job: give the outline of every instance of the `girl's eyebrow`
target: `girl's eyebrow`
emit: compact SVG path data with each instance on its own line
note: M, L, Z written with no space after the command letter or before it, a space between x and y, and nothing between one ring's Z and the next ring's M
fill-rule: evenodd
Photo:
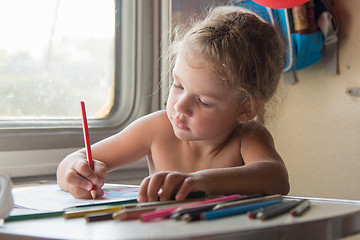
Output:
M211 98L215 100L217 100L223 97L220 95L219 97L218 91L214 92L209 93L211 92L206 93L202 92L198 93L199 96L203 96ZM173 78L181 82L181 77L175 73L174 69L172 72Z
M173 69L172 74L173 78L180 79L180 77L176 74L174 70Z

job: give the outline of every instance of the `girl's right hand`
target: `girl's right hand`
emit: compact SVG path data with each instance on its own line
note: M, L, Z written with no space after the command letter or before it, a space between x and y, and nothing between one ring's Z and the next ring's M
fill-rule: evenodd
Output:
M78 198L91 198L90 190L92 189L93 185L95 186L96 196L98 198L102 197L104 193L101 188L105 182L107 171L106 165L102 162L93 159L94 171L92 170L87 162L85 153L77 152L72 154L71 154L62 161L58 168L57 172L57 176L58 184L62 190L70 192L73 197Z

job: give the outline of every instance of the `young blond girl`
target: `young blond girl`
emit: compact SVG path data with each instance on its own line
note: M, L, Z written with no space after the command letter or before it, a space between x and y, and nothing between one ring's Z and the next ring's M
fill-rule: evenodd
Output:
M275 194L287 194L289 190L288 174L285 165L275 148L273 138L267 129L259 122L254 120L258 113L262 112L265 104L275 92L282 71L283 55L282 45L274 27L254 15L234 6L212 8L204 20L198 22L183 36L178 36L172 46L175 62L172 73L173 82L168 98L166 111L159 111L140 118L117 134L93 145L94 171L92 171L86 161L85 150L80 150L67 156L60 164L57 171L58 185L65 191L69 191L75 198L90 198L90 189L95 185L98 198L103 195L102 187L105 181L107 173L146 156L150 173L142 182L138 196L138 202L155 201L160 194L161 200L168 200L175 192L177 200L182 200L192 191L205 191L207 195L220 194L250 194L254 193Z

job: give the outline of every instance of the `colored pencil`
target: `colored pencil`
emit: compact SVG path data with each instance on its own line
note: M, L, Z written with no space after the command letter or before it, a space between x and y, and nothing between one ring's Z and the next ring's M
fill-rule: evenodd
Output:
M9 217L5 218L5 222L11 221L24 220L34 219L51 217L55 217L63 215L64 211L60 211L40 212L34 211L34 213L17 214L8 216Z
M295 217L298 216L302 215L305 211L309 209L311 205L311 202L309 200L305 199L303 199L299 204L299 205L290 211L290 214Z
M185 221L189 223L190 222L201 220L201 213L203 212L190 212L192 213L187 213L181 216L181 220Z
M89 214L102 213L113 213L118 211L122 209L122 207L118 205L119 206L111 206L101 205L99 206L95 206L78 208L74 208L66 209L66 210L63 215L66 219L72 218L83 217Z
M206 205L202 205L196 208L192 208L191 210L181 212L181 214L175 214L174 219L178 218L187 222L191 222L193 221L200 220L200 215L204 212L211 211L214 205L215 204L204 204Z
M204 220L210 220L225 217L230 216L247 213L249 211L251 211L259 208L268 206L278 204L282 202L282 200L275 200L273 201L261 202L257 203L240 206L229 208L218 210L213 211L203 212L200 217Z
M173 207L162 209L157 210L153 212L147 213L142 214L140 218L143 221L150 221L161 218L167 218L171 216L174 211L180 208L180 207L181 206L176 206L174 207ZM199 205L224 201L227 201L240 198L240 195L234 194L235 195L231 195L223 197L217 198L201 201L194 202L183 205L181 207L189 207Z
M247 214L248 218L251 219L256 219L256 217L257 213L263 210L265 208L259 208L261 209L256 209L252 211L248 211Z
M94 167L92 157L90 140L88 128L87 119L86 113L85 104L82 100L81 102L82 118L82 123L84 139L86 150L87 161L90 166L93 171L94 169ZM94 200L96 199L96 193L94 184L92 188L90 191L91 195Z
M172 213L171 218L175 220L180 220L184 214L188 214L192 213L196 214L196 213L200 214L202 212L213 210L211 209L217 204L215 203L210 203L208 204L207 204L195 206L190 207L186 208L180 208L176 210Z
M85 216L86 221L89 222L94 222L108 220L112 220L113 218L113 213L97 213L93 214L89 214Z
M262 193L254 193L256 194L246 195L244 196L239 199L240 200L244 200L258 198L266 196Z
M152 207L159 207L173 204L177 204L180 202L175 200L174 200L171 200L167 201L154 201L150 202L134 203L125 204L123 205L123 209L130 209L128 210L134 209L138 209Z
M259 219L264 220L272 218L280 215L284 213L289 211L299 205L300 201L288 201L279 205L272 207L267 208L257 213L256 217Z
M124 209L114 213L113 214L112 216L114 220L115 219L122 221L129 220L135 220L140 218L141 214L154 211L159 208L153 207L147 207L149 208L135 209Z
M217 210L234 207L261 202L271 201L275 200L279 200L283 199L282 195L276 194L278 195L273 195L262 197L250 199L246 199L244 200L240 199L236 201L227 202L223 203L220 203L215 206L213 210Z
M198 191L196 192L191 192L187 195L185 199L200 198L202 198L206 196L205 192L203 191ZM176 198L176 194L172 194L170 200L175 200ZM158 198L158 201L160 201L160 195Z
M248 218L252 219L256 219L257 217L257 213L258 213L262 211L267 208L270 208L275 206L277 205L273 205L271 206L263 207L252 211L248 211L247 214Z

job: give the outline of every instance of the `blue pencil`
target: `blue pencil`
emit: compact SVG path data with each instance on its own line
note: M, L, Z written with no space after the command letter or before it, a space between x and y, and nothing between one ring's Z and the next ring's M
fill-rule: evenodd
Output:
M270 201L257 203L241 206L229 208L219 210L204 212L201 215L201 219L206 220L208 220L220 218L234 215L248 213L246 212L250 211L264 207L282 203L282 200L273 200L275 201Z

